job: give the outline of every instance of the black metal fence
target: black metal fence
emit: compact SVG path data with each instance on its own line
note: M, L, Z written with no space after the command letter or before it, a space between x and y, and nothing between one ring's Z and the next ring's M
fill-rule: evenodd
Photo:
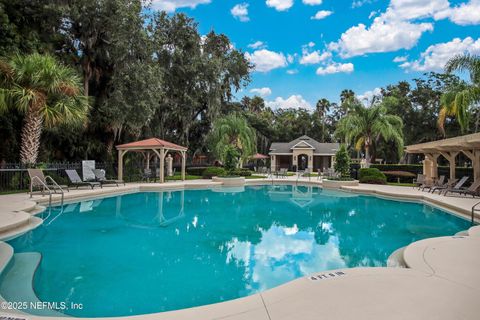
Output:
M32 167L23 165L19 163L4 163L0 165L0 192L4 192L28 190L30 181L27 169ZM42 169L46 175L50 175L57 183L66 185L69 182L65 170L70 169L75 169L82 178L82 162L71 162L69 163L45 163L37 164L34 168ZM123 168L123 177L126 182L133 182L142 180L145 164L140 158L130 157L125 162ZM108 178L117 177L117 163L95 162L95 168L100 169L104 169ZM178 173L181 169L181 163L174 163L173 166ZM155 171L155 167L158 163L151 163L151 168Z

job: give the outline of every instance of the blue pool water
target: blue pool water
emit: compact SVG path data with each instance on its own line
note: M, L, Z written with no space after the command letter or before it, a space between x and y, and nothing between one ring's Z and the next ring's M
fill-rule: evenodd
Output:
M43 226L10 242L16 252L41 252L42 258L33 282L35 292L42 301L59 302L63 301L83 304L83 310L68 310L69 315L100 317L152 313L213 303L245 296L274 287L307 274L329 269L362 266L385 266L388 256L396 249L423 238L450 235L469 227L469 222L424 204L395 201L311 187L281 186L252 186L241 190L219 189L137 193L72 204L54 208Z

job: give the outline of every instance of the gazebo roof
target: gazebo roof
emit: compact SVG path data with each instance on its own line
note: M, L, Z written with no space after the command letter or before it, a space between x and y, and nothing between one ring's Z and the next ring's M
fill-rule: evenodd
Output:
M480 133L471 134L462 136L429 142L413 145L406 146L406 153L430 153L446 151L446 152L451 151L476 150L480 150Z
M251 159L258 160L265 159L269 159L270 157L266 155L258 153L257 153L251 157Z
M188 148L157 138L150 138L143 140L129 143L115 146L117 150L132 150L153 149L166 149L184 151L188 149Z

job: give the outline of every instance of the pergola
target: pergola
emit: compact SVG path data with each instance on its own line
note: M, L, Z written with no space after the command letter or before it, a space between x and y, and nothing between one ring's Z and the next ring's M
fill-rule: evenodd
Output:
M162 184L165 180L164 168L166 155L171 151L180 152L182 160L181 171L182 180L185 180L186 154L188 148L163 140L156 138L152 138L144 140L129 143L116 146L118 153L118 179L123 179L123 158L127 152L140 152L146 157L146 168L149 169L151 156L156 154L160 161L160 181Z
M433 179L438 177L438 164L437 162L440 155L444 157L449 162L450 170L450 178L455 179L456 158L459 153L463 153L471 160L474 173L474 180L477 181L480 177L480 133L473 134L446 139L434 141L420 144L412 145L406 147L406 152L414 154L425 154L425 160L423 164L423 172L427 179Z

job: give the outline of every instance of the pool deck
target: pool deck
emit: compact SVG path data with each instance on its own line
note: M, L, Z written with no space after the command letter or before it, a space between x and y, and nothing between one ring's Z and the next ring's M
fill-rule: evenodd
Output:
M456 236L427 239L410 244L403 252L403 257L408 268L354 268L322 272L301 278L272 289L247 297L221 303L176 311L139 316L125 317L117 319L248 319L256 320L303 319L480 319L480 305L478 301L480 290L480 226L469 229L466 236ZM40 224L35 216L48 202L48 196L35 195L31 200L26 193L0 196L0 239L7 239L16 234L24 233ZM409 187L362 185L342 188L346 191L378 196L424 202L447 209L455 214L469 217L472 207L479 199L434 195ZM213 187L222 185L208 180L193 180L184 182L129 184L119 187L106 186L102 189L86 189L72 190L65 194L65 202L74 201L84 198L100 197L130 192ZM8 244L0 242L0 271L11 260L13 253ZM0 315L8 315L22 319L48 319L43 317L15 313L0 309ZM301 178L298 183L304 185L322 185L316 178ZM288 184L297 183L297 177L272 180L275 184ZM272 179L247 180L247 185L271 184ZM53 202L60 202L60 195L54 195ZM57 317L53 319L72 319L68 317Z

